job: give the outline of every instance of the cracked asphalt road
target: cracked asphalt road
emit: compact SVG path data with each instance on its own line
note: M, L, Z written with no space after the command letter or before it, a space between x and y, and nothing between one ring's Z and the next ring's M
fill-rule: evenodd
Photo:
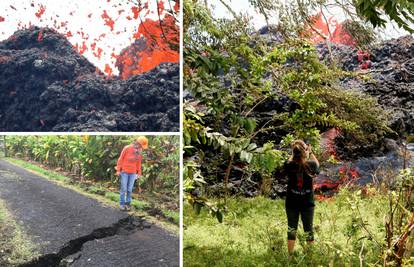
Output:
M69 189L60 186L48 180L0 159L0 198L4 200L8 209L14 216L16 220L25 230L28 235L32 237L42 255L57 253L69 242L90 234L98 228L110 227L129 215L111 207L105 206L96 200ZM67 257L71 266L179 266L179 237L153 224L150 228L125 230L110 236L85 242L74 255Z

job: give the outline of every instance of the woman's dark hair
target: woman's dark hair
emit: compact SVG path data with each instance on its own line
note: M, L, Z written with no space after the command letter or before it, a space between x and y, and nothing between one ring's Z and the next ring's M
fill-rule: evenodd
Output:
M292 155L291 160L296 162L300 164L302 164L306 162L306 144L301 140L295 140L291 145L292 151Z
M312 177L313 176L307 163L307 153L306 155L307 150L307 146L304 141L300 140L294 140L291 145L292 151L292 155L290 159L290 161L292 161L299 165L299 170L304 170L308 175Z

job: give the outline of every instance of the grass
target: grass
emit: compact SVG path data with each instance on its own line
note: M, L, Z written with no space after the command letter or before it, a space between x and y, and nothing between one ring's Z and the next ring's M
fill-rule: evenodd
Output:
M36 251L35 246L22 229L14 220L13 218L7 210L5 204L0 199L0 266L17 266L34 258L39 256L39 253Z
M314 220L315 242L311 247L306 244L300 223L294 254L290 258L287 252L287 223L283 199L273 200L264 197L248 198L233 198L228 200L226 213L223 223L220 223L203 209L198 216L189 204L184 206L184 228L183 235L184 243L183 258L185 266L360 266L360 261L364 266L381 263L381 255L385 233L384 231L383 216L385 215L386 197L379 194L372 194L368 195L343 189L336 197L329 200L317 201Z
M38 173L48 177L50 179L63 182L69 182L70 178L64 176L56 172L51 171L25 161L13 158L5 158L7 161L14 164L24 168Z
M45 169L39 166L23 160L8 157L4 159L13 164L40 175L50 180L55 181L64 186L83 194L85 194L98 200L102 202L103 199L107 201L103 202L107 205L109 200L111 206L118 207L119 199L119 194L114 192L107 191L106 187L100 186L86 186L80 183L76 183L74 184L72 179L52 170ZM179 215L179 211L172 211L162 210L166 216L172 218L175 225L171 225L171 223L167 221L162 221L161 226L178 234ZM135 212L139 215L147 215L143 210L151 205L144 201L133 199L131 205L139 211ZM152 222L158 222L153 220L152 220Z
M174 221L175 222L179 223L180 219L180 215L179 212L177 212L169 210L162 210L164 214L168 217L172 218Z
M145 202L138 200L133 199L131 203L131 206L135 207L135 208L143 210L144 209L147 207L149 207L149 204ZM105 195L105 197L117 203L119 203L119 201L120 197L118 193L110 192L106 192Z

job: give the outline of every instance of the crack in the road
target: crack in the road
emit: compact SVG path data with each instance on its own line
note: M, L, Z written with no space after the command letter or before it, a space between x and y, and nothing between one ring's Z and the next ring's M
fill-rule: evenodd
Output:
M93 230L90 234L79 237L68 242L56 253L52 253L43 255L29 262L20 265L20 267L41 267L48 266L52 267L57 266L55 267L61 266L62 261L69 256L81 251L83 244L90 241L104 238L112 236L119 234L123 235L128 234L137 229L142 230L145 228L150 228L152 225L141 217L129 216L122 219L108 227L104 227Z

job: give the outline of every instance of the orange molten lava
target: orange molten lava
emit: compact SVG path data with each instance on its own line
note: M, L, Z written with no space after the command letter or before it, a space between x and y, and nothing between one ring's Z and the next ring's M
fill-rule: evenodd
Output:
M323 153L324 154L322 154L324 158L328 158L332 155L336 160L337 158L337 154L335 150L335 138L340 134L340 130L335 128L331 128L331 129L321 134L321 146Z
M104 71L108 76L112 76L112 71L111 67L107 64L105 66L105 70Z
M38 34L38 36L37 41L40 42L43 40L43 30L40 30Z
M138 19L140 13L143 9L147 9L148 7L148 3L145 3L144 6L140 7L142 6L136 7L132 7L131 10L133 13L133 17L134 19Z
M39 11L35 13L36 17L38 17L40 20L41 16L45 13L46 8L42 5L40 5L39 10Z
M343 23L339 23L332 17L328 19L328 23L327 24L321 13L319 13L312 18L314 22L313 26L319 33L315 33L314 30L309 27L308 31L312 32L311 42L315 43L325 42L325 39L333 43L353 46L357 45L355 41L348 32L344 30ZM336 29L331 33L328 24Z
M156 67L161 63L166 62L179 62L179 29L176 16L180 9L179 1L172 1L170 3L165 0L158 0L156 10L150 10L149 1L143 1L130 9L117 8L112 5L107 10L103 9L96 14L90 13L86 15L89 19L93 18L102 19L102 23L110 29L115 34L120 34L121 31L114 32L115 23L119 18L119 16L126 16L127 19L136 23L135 31L130 34L132 42L143 41L145 45L140 45L139 49L132 44L131 46L126 48L118 55L114 54L115 49L110 50L100 44L101 38L105 38L105 33L103 33L97 38L89 41L89 35L84 33L82 27L78 30L70 28L72 23L61 19L59 14L51 14L50 18L45 15L47 6L32 1L30 5L36 17L42 22L46 22L48 27L54 29L72 41L74 47L79 54L83 54L88 50L88 56L92 55L100 60L110 54L111 56L111 62L103 62L107 63L103 72L109 75L113 75L114 71L110 65L116 61L116 65L120 70L120 78L126 79L133 75L136 75L150 70ZM21 21L17 23L19 29L25 29L32 27L32 22L23 22ZM44 37L44 32L39 32L37 39L40 43ZM74 17L76 10L66 10L67 14ZM157 18L150 19L146 17L149 14L159 15ZM73 42L72 37L82 38ZM8 20L0 16L0 22ZM12 10L17 10L14 6L10 6ZM118 13L118 17L113 16ZM108 3L111 1L104 1Z
M178 35L179 31L175 18L171 15L167 14L162 21L147 19L140 24L138 30L134 35L134 38L140 41L145 40L145 48L140 50L132 48L124 50L118 57L117 64L120 70L120 75L122 79L126 79L130 77L150 70L164 62L179 62L179 51L173 47L178 47L179 39ZM160 12L164 9L163 4L159 4L158 8ZM139 16L134 11L134 18ZM177 2L175 6L179 6Z
M342 165L344 166L340 167L338 172L339 178L337 177L330 178L328 177L322 181L318 181L320 182L314 184L314 190L317 191L323 192L327 191L334 192L338 191L339 188L344 185L352 185L360 176L358 172L354 167L346 165Z
M103 14L101 16L104 20L105 21L105 25L109 26L112 32L114 29L114 25L115 23L113 19L108 15L106 10L104 10Z
M360 178L360 174L358 172L356 168L349 163L345 163L338 169L338 173L334 174L322 175L318 177L315 181L314 185L314 189L316 193L317 199L324 200L328 198L334 193L338 191L340 187L346 185L350 185L354 186L356 181ZM325 159L331 156L338 160L339 159L335 150L335 138L340 134L340 130L333 128L321 134L321 147L323 152L322 154ZM328 195L325 195L327 191Z

